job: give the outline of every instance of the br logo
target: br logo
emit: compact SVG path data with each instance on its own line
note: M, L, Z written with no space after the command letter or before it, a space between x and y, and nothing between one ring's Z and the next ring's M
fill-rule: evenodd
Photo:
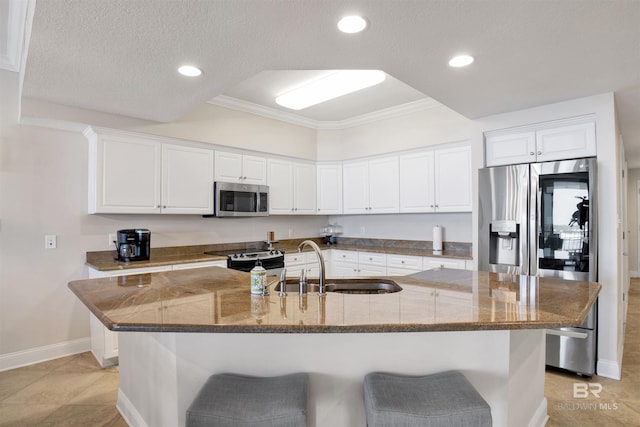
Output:
M596 398L600 398L600 394L603 388L603 386L599 383L573 383L573 398L587 398L591 394Z

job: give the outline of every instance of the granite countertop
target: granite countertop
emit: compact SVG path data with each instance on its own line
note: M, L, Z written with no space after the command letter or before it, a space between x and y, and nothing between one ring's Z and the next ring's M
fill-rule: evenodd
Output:
M385 294L348 294L328 292L324 297L312 292L301 297L297 292L281 298L273 289L268 296L252 296L249 292L250 274L218 267L203 268L107 278L72 281L68 286L99 320L108 328L115 331L241 333L353 333L533 329L575 326L582 323L602 287L597 283L448 269L430 270L406 276L386 277L404 288L400 292Z
M238 243L156 248L151 248L150 259L145 261L122 262L115 260L115 250L105 251L87 252L86 265L100 271L107 271L162 266L198 262L216 261L221 260L226 261L226 256L204 254L207 252L224 252L230 250L248 250L252 251L262 249L266 242L242 242ZM324 244L320 238L311 238L323 249L333 249L431 257L439 257L465 259L471 259L471 245L467 243L445 242L443 253L435 253L431 248L431 241L414 241L383 239L369 239L341 238L338 244L328 245ZM300 242L307 239L291 239L275 243L273 247L286 253L295 253ZM311 251L308 247L304 251Z

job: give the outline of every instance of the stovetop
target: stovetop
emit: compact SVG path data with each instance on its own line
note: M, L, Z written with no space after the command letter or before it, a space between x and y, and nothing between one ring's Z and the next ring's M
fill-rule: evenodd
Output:
M233 251L216 252L218 251L205 252L206 254L213 255L218 255L227 256L229 260L236 261L254 261L258 259L262 260L275 258L284 257L284 251L274 250L257 251L249 252L244 252L241 250L231 250Z

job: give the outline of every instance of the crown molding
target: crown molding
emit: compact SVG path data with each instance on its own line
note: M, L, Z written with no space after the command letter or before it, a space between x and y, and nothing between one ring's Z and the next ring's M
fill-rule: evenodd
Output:
M19 73L25 47L25 29L27 26L27 12L31 2L23 0L9 0L4 2L0 6L0 11L6 12L6 22L1 22L0 28L2 29L0 32L0 68Z
M400 116L427 109L437 107L443 105L431 98L427 98L420 100L407 103L370 113L339 121L321 121L310 119L294 114L285 112L272 108L230 97L221 95L207 102L208 103L273 119L310 128L321 130L340 130L362 125L368 123Z

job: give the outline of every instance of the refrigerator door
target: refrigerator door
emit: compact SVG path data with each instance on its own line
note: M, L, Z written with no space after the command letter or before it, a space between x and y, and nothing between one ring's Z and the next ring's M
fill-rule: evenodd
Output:
M527 213L529 189L529 165L513 165L508 166L480 169L479 174L479 236L478 265L480 270L513 274L530 274L529 269L527 244L529 231L529 222Z
M595 250L596 246L595 209L595 159L578 159L565 161L531 164L532 190L531 203L535 203L535 208L530 211L536 215L536 224L531 235L531 274L548 277L557 277L570 280L596 280Z

